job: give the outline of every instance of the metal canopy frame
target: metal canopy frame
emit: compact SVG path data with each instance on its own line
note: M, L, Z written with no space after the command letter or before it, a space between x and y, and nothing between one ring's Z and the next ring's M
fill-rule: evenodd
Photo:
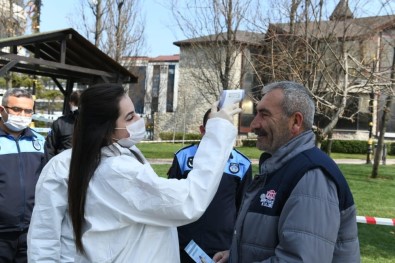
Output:
M100 83L117 83L121 84L130 83L137 83L137 77L117 62L104 53L76 31L70 27L68 29L46 32L23 36L0 39L0 77L11 71L37 76L43 76L50 77L65 97L63 108L64 112L68 104L68 98L72 91L74 83L89 85ZM63 87L59 80L60 79L66 80L66 87Z

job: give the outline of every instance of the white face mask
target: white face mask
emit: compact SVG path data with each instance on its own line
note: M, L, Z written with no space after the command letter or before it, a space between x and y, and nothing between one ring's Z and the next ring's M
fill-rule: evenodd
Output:
M128 148L129 148L143 140L145 136L146 132L144 119L140 118L138 121L134 122L126 127L127 128L115 128L118 129L125 129L129 132L129 137L127 138L118 139L117 143L123 147Z
M75 111L78 110L78 106L71 106L70 109L73 113Z
M15 132L18 132L23 130L28 127L32 120L32 117L22 116L10 114L8 114L8 118L6 122L2 119L4 123L5 126L9 129Z

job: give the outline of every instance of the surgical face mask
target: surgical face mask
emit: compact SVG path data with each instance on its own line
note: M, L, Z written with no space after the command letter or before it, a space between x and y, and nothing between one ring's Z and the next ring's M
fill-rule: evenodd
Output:
M78 106L71 106L70 108L73 113L75 111L78 110Z
M28 127L32 120L32 117L16 115L11 114L7 113L8 114L8 118L6 122L5 123L3 117L2 119L3 121L5 126L9 129L15 132L18 132L23 130Z
M129 132L129 137L127 138L118 139L117 143L123 147L128 148L129 148L143 140L145 136L146 132L144 119L142 118L137 121L129 125L124 128L115 128L118 129L125 129Z

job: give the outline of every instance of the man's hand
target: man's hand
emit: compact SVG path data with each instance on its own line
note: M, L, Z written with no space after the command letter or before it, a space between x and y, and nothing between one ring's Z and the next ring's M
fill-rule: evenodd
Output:
M218 111L218 101L217 101L212 104L210 118L212 118L216 117L225 119L233 123L233 116L242 112L242 111L241 107L240 109L238 103L226 105L222 109Z
M214 262L219 263L224 263L228 262L229 256L229 250L227 250L225 251L217 252L213 257Z

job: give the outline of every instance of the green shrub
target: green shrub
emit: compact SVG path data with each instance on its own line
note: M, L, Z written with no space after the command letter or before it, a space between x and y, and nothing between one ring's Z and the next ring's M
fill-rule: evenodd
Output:
M387 150L388 148L387 154L390 155L395 155L395 142L390 142L392 143L388 143L387 146L388 147Z
M367 154L368 145L366 140L332 140L332 147L331 152L335 153L358 154ZM256 139L243 139L241 141L243 147L256 147ZM390 143L386 143L387 151L387 155L395 155L395 141ZM160 135L161 139L166 140L172 140L173 133L161 133ZM322 150L327 152L328 140L322 141L321 148ZM189 135L193 136L187 140L194 140L196 135L197 134L187 134L185 140ZM178 134L177 132L176 136L176 140L182 140L182 133ZM374 151L375 144L374 141L372 146ZM200 137L196 139L202 139Z
M201 134L193 133L187 133L186 132L184 140L199 140L202 138ZM173 132L161 132L159 135L160 139L165 140L173 140L173 136L174 136ZM178 131L175 135L174 140L182 140L183 138L183 133L179 132Z
M241 140L242 144L242 146L247 147L256 147L256 141L258 140L254 139L244 139L246 140Z
M332 140L332 147L331 152L336 153L359 154L367 154L368 145L366 140ZM246 139L241 141L244 147L256 147L256 139ZM395 155L395 141L390 143L386 143L387 151L387 155ZM328 140L322 141L321 149L327 153L328 147ZM375 144L374 141L372 146L374 151Z
M331 152L336 153L360 154L367 154L368 146L367 141L355 140L333 140ZM387 154L390 155L395 155L395 143L393 142L391 143L386 143L387 150ZM327 140L322 143L321 149L327 152L328 144L328 140ZM373 152L375 147L376 143L378 142L374 141L372 147Z
M366 154L367 152L368 144L367 146L367 141L355 140L334 140L333 139L332 144L331 152L339 153L360 154ZM322 142L322 144L321 149L325 151L329 150L328 149L328 140L326 140Z
M47 125L47 123L43 121L40 121L34 120L34 126L37 127L47 127L50 125Z

